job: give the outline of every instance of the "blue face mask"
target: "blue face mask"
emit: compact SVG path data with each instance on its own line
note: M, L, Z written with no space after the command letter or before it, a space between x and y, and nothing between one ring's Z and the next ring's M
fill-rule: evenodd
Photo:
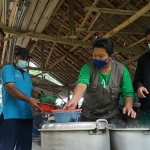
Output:
M19 60L18 59L18 64L17 62L16 66L21 69L25 69L27 67L28 63L27 61Z
M107 62L109 58L106 60L101 60L93 59L93 62L99 69L102 68L108 64L108 62Z

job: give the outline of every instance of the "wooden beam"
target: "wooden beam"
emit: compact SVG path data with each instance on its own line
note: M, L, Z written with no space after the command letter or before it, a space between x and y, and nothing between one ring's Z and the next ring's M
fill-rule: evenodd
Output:
M89 18L90 17L92 12L90 10L86 15L80 26L80 27L84 27L84 26L86 22ZM92 7L96 6L99 1L100 0L95 0L93 4L92 3Z
M124 62L125 66L126 65L138 59L141 55L137 55L125 61Z
M84 10L92 11L104 13L109 14L125 15L133 15L139 11L131 10L117 9L104 8L92 7L85 7ZM150 13L145 13L147 14L144 14L141 16L150 17Z
M1 64L2 66L4 63L5 55L8 41L5 41L4 44L2 53ZM6 38L10 37L9 36L9 34L6 34Z
M33 83L34 86L40 86L38 87L47 86L51 86L51 87L59 89L64 88L72 88L69 86L64 86L51 84L46 84L48 83L44 84L40 83L40 84Z
M133 43L126 47L131 48L136 45L146 40L146 37L143 38Z
M141 9L136 13L128 19L122 23L118 26L113 29L102 37L106 37L104 38L109 37L110 37L114 35L116 33L124 28L133 22L140 17L145 13L150 10L150 4L149 2L146 6Z
M64 60L65 56L62 56L62 57L50 66L49 69L51 69L52 68L60 62Z
M42 73L44 69L44 61L45 63L44 56L45 44L45 42L46 41L42 40L41 51L41 63Z
M0 2L0 24L2 24L1 19L2 21L2 10L5 8L2 8L2 0ZM4 17L4 16L3 15L3 17Z
M51 56L54 50L56 42L54 42L51 48L49 53L45 62L45 69Z
M71 45L75 45L74 46L70 51L72 52L75 48L76 50L77 46L90 47L91 47L91 42L85 41L86 40L93 34L91 33L87 35L87 36L83 38L83 41L78 40L74 40L73 43L71 39L70 39L58 37L54 37L47 34L35 33L33 33L27 36L37 39L41 39L42 40L55 42L67 44ZM3 26L0 25L0 29L1 28L6 32L13 34L17 34L26 33L29 31L24 31L16 29ZM119 52L130 53L137 54L136 49L135 50L133 53L132 50L128 48L115 47L115 51ZM139 48L137 51L139 52Z
M60 8L64 2L64 0L59 0L59 2L55 8L50 18L49 19L49 20L45 26L44 31L46 30L53 18Z
M45 69L44 67L43 72L51 72L63 74L70 74L77 75L80 73L76 72L73 72L65 70L61 70L51 69ZM33 67L28 67L25 69L30 70L37 70L41 71L42 69L43 68Z
M100 17L101 13L102 12L98 12L96 15L96 16L88 28L87 31L90 31L93 26L99 17Z
M37 25L36 30L35 28L35 32L40 33L41 33L49 20L49 18L51 18L53 12L60 0L49 0L51 1L48 0L46 7L44 10L44 11L40 20ZM46 0L40 2L42 2L42 3ZM41 5L40 6L41 8Z
M122 8L126 6L131 0L124 0L124 2L122 2L118 8Z
M126 66L129 70L130 74L132 78L133 81L134 73L128 66L127 66ZM124 63L121 59L117 57L117 59L120 63L124 64Z
M47 34L37 33L33 33L27 36L28 37L29 37L42 40L56 42L68 44L73 45L83 46L87 47L91 46L91 42L86 42L78 40L71 41L73 40L65 38L51 36ZM3 32L14 34L16 35L17 34L29 32L30 31L25 31L17 29L11 28L4 26L0 25L0 29L1 28L5 31Z
M3 41L8 41L8 40L16 38L21 37L27 36L33 33L34 32L28 32L26 33L22 33L15 35L9 37L4 39Z
M30 4L27 11L23 21L22 23L21 30L25 30L23 31L27 30L28 26L29 25L31 20L32 20L32 15L30 14L34 14L35 9L38 3L37 4L38 0L33 0L29 2L31 3ZM25 38L21 37L17 39L16 45L21 46L22 46L22 42L24 39Z
M92 29L88 31L88 28L76 28L76 32L80 32L87 31L92 33L92 32L96 33L94 32L99 32L106 33L110 31L111 29L112 28L108 29L103 29L105 28L97 29ZM118 33L125 34L144 34L144 30L140 29L141 30L126 29L122 29L124 30L118 31Z
M80 23L80 28L84 27L84 26L86 22L89 18L90 17L92 12L90 10L86 15L81 24ZM100 0L95 0L93 4L92 3L92 7L96 6L99 1ZM79 36L80 32L78 32L77 34L77 38ZM94 33L93 32L93 34L94 34Z
M74 17L74 0L70 0L69 3L69 23L70 31L70 35L73 36L75 35L75 26L74 22L75 24Z
M30 50L30 54L33 52L38 42L38 39L32 46Z
M10 14L8 25L8 27L11 27L13 22L14 17L17 5L19 1L20 0L14 0L13 6ZM5 55L8 42L9 41L5 41L4 44L2 55L1 64L5 63L4 62ZM10 35L6 34L6 38L9 38L9 36ZM6 2L7 2L7 1L6 0Z
M11 27L13 22L14 17L17 5L19 1L20 0L14 0L13 6L11 12L9 19L8 27Z
M69 30L69 29L68 25L61 21L57 18L56 17L52 17L52 20L56 21L56 22L66 29Z
M126 65L136 60L143 54L145 53L142 51L140 52L143 52L125 61L124 64ZM145 36L144 38L141 39L133 43L126 47L131 48L142 42L146 40Z

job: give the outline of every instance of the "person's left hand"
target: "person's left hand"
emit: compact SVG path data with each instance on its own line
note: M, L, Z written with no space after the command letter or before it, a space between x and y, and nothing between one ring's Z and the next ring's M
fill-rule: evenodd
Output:
M127 112L127 115L133 117L131 118L136 118L136 113L131 106L125 106L123 109L123 114L126 114Z

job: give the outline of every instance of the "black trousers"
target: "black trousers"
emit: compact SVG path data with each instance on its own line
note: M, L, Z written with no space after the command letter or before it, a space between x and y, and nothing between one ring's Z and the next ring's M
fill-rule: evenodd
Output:
M3 115L1 115L0 124L0 150L31 150L32 148L32 134L33 120L31 119L5 119L4 121Z

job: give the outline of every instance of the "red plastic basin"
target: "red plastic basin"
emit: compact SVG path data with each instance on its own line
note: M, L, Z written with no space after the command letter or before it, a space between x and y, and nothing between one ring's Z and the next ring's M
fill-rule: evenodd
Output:
M57 109L57 106L50 104L44 103L40 102L42 103L37 104L41 107L42 111L51 113L53 109L54 110Z

